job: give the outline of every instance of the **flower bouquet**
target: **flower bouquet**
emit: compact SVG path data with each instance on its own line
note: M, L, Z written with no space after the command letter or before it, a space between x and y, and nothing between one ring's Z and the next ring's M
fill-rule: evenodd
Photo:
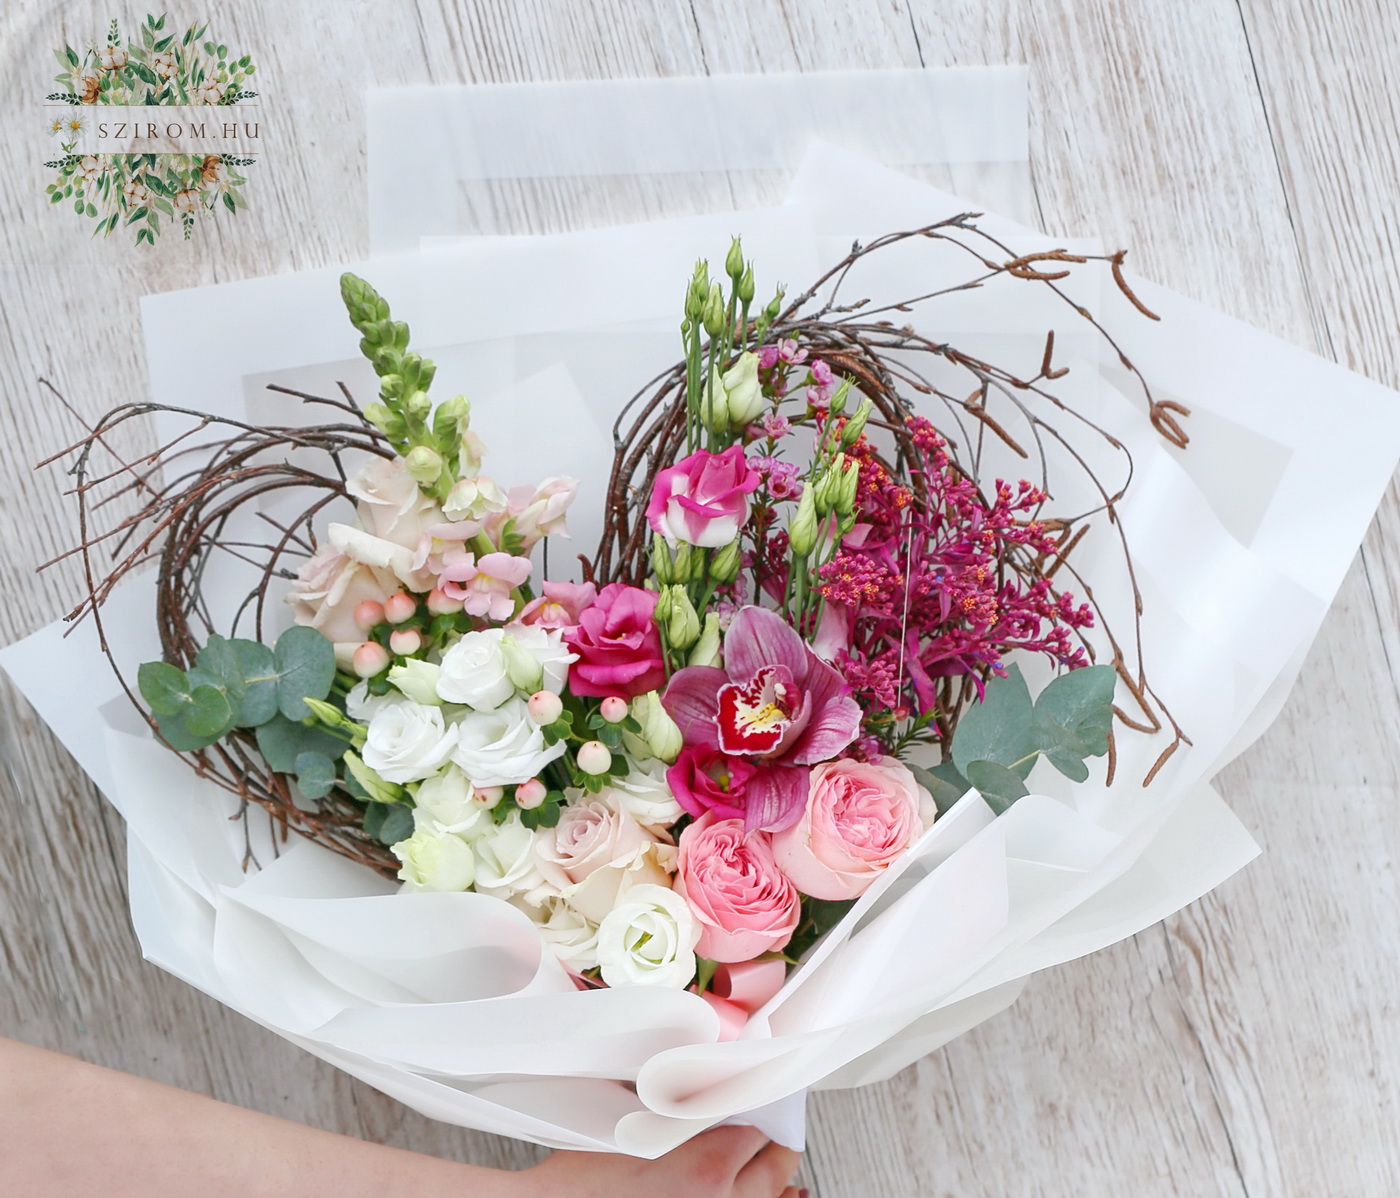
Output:
M723 1118L762 1120L809 1087L852 1085L886 1076L1011 1003L1029 973L1125 937L1204 891L1247 859L1250 843L1200 778L1239 723L1177 720L1148 675L1152 647L1183 647L1163 660L1173 697L1200 689L1189 646L1195 609L1160 583L1163 533L1130 487L1135 458L1160 496L1189 496L1171 457L1186 448L1186 405L1155 394L1067 279L1100 271L1138 321L1151 316L1113 256L1013 250L966 214L861 244L804 292L757 307L754 268L736 241L715 280L703 262L683 289L682 359L643 387L617 418L600 544L563 553L569 505L599 478L499 486L463 398L431 399L434 372L374 288L347 274L341 294L380 384L377 401L289 392L331 416L318 425L272 425L165 408L188 427L151 455L99 469L96 458L154 405L117 409L74 448L90 625L150 730L108 711L94 764L132 822L134 867L160 861L132 890L147 953L286 1036L433 1116L556 1145L656 1154ZM993 287L1036 292L1074 321L1072 368L1060 363L1053 331L1013 368L929 333L919 305ZM872 264L932 247L972 264L968 278L907 298L849 298ZM1082 401L1084 330L1113 356L1117 405ZM120 637L155 611L161 656L134 669ZM1210 545L1216 526L1188 502L1181 520ZM1148 565L1129 552L1129 529L1147 529ZM1240 669L1237 708L1261 701ZM1294 603L1289 582L1274 580L1274 606ZM1297 603L1289 646L1314 610ZM522 438L549 412L519 414ZM96 513L128 509L100 531Z

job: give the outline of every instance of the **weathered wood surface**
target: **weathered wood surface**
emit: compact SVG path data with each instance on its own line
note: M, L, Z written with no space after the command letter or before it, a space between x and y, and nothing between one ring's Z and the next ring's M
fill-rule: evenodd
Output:
M7 135L0 144L0 521L0 639L14 639L60 614L78 591L72 568L34 578L34 565L75 535L56 472L31 473L30 463L74 434L73 422L36 382L48 377L88 416L145 392L136 298L140 293L347 261L365 254L362 89L371 85L1013 62L1032 64L1032 159L1038 209L1047 230L1130 246L1140 272L1391 385L1400 384L1395 246L1400 235L1400 94L1395 75L1400 9L1379 0L793 0L312 0L296 5L227 0L216 15L221 36L256 53L274 135L249 189L253 210L154 249L88 242L77 222L47 212L31 128L53 69L49 46L99 34L113 12L104 4L12 0L0 18ZM813 1098L806 1178L820 1198L932 1195L1384 1196L1400 1193L1400 921L1394 865L1400 841L1400 507L1391 491L1279 723L1218 782L1267 850L1263 858L1202 903L1133 940L1035 980L1018 1006L881 1086ZM326 1128L479 1163L521 1165L534 1149L423 1120L143 963L126 920L120 823L8 684L0 686L0 801L6 868L0 871L0 1032Z

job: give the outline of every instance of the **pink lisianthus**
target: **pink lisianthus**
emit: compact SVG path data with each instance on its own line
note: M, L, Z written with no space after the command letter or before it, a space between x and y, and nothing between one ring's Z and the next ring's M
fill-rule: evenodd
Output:
M573 583L562 581L544 581L541 587L543 594L527 603L516 618L517 623L552 629L571 630L577 626L582 612L597 599L597 587L591 583Z
M773 836L773 851L781 870L802 892L818 899L843 900L858 897L932 822L935 812L932 799L906 767L890 756L869 763L847 759L818 764L811 770L807 806L797 824Z
M646 512L649 525L672 545L684 543L705 548L719 548L735 540L748 516L748 497L760 484L760 475L749 466L741 447L735 445L717 455L701 449L658 474Z
M331 543L324 543L297 571L296 582L287 597L296 622L316 628L334 643L357 645L364 640L364 630L354 618L356 607L368 600L380 603L400 588L398 580L390 571L373 568L340 553Z
M799 923L801 897L796 887L779 869L767 834L746 833L741 819L719 819L714 812L708 812L681 832L674 889L688 902L702 930L696 951L699 956L719 962L741 962L786 946Z
M748 829L781 830L798 821L807 800L809 766L835 757L855 739L860 729L860 711L837 671L812 652L796 631L777 614L752 605L739 610L724 636L723 667L691 666L675 672L663 696L664 706L681 731L686 744L749 760L755 771L745 782L745 821Z
M721 819L743 819L745 815L744 787L754 772L754 766L743 758L726 756L714 749L699 745L693 745L684 749L666 772L667 782L680 807L697 818L712 810Z
M465 552L453 563L445 566L439 576L439 586L449 598L462 601L466 612L474 616L483 616L494 621L508 620L514 611L513 590L527 580L533 565L528 559L498 552L485 554L478 560L473 553Z
M666 680L661 637L653 619L657 594L619 583L610 583L598 595L595 601L580 612L577 626L565 633L565 642L579 658L570 668L568 686L574 694L601 698L616 694L629 699L659 688Z

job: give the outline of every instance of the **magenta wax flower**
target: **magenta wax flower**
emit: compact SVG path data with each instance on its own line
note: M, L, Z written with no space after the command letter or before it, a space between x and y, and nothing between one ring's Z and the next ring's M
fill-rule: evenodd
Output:
M657 601L656 593L613 582L602 589L595 601L580 612L577 625L565 631L565 642L578 658L569 668L568 689L576 695L596 697L621 696L630 699L658 688L666 682L661 637L652 617Z
M681 669L672 678L663 697L663 705L681 730L685 744L748 760L754 771L744 784L746 827L774 831L789 827L800 818L807 801L809 766L835 757L857 737L861 713L837 670L816 656L787 621L770 611L749 605L738 612L724 638L724 667L694 666Z
M748 516L748 497L760 484L760 476L748 463L741 448L736 445L719 454L700 450L658 474L646 513L649 525L673 546L681 542L705 548L719 548L734 541Z
M712 748L697 744L684 748L666 772L667 783L680 806L691 815L697 818L712 810L720 819L745 818L745 786L754 773L754 766L743 757L729 757Z

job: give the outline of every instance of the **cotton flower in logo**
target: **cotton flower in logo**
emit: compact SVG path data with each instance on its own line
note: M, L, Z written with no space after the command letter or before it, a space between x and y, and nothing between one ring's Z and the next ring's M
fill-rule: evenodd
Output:
M216 155L208 155L203 158L200 171L201 182L207 186L223 187L228 181L228 172L220 157Z
M101 161L96 155L86 155L81 158L78 165L78 171L86 182L90 183L95 182L102 172L103 168Z
M170 78L174 76L177 69L175 53L171 49L154 54L150 62L151 69L159 76L163 78Z
M118 46L107 46L99 54L100 64L104 70L113 71L118 70L125 66L130 58L128 52L125 48Z
M195 90L194 98L197 102L212 105L218 105L222 100L225 89L223 84L215 78L206 78Z
M128 205L133 207L146 203L149 199L149 191L139 177L130 180L123 186L123 194Z
M199 205L199 191L185 189L176 193L173 199L173 204L176 210L183 213L193 213Z

